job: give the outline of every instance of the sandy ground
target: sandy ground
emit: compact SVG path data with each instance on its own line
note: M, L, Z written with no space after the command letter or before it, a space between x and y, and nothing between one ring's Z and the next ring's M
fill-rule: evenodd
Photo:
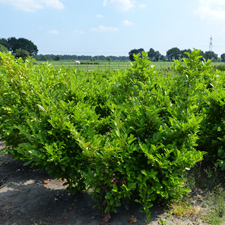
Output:
M68 191L65 188L62 181L53 179L37 168L23 167L23 163L19 161L13 161L11 156L7 154L0 154L0 224L3 225L104 225L106 224L101 222L101 211L97 209L93 209L94 202L88 194L83 192L73 195ZM122 225L131 224L129 220L132 216L137 219L134 225L142 225L146 224L146 215L140 212L141 206L136 203L132 203L128 211L122 208L120 209L120 213L111 215L112 217L110 221L105 225ZM166 220L166 225L187 224L185 225L198 224L205 224L203 223L197 223L186 218L181 219L177 218L172 215L167 219L168 212L156 205L151 210L152 214L151 225L162 224L162 220ZM4 145L0 142L0 148Z

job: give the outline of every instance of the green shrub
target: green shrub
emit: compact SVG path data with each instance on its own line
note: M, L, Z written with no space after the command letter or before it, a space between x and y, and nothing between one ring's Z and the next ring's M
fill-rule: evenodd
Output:
M89 127L94 127L97 132L102 132L107 126L107 120L100 114L105 114L100 110L96 110L96 98L105 99L98 96L99 92L107 86L105 82L100 85L100 74L97 80L94 74L88 74L88 76L81 71L68 71L66 68L56 69L47 63L42 66L34 66L31 61L16 60L13 56L9 55L1 55L2 59L2 76L1 82L4 82L4 89L1 90L1 96L5 96L1 99L1 128L2 134L7 146L13 146L8 150L16 159L27 160L26 164L32 163L40 166L53 176L59 178L67 179L70 189L76 189L80 190L84 189L83 179L80 173L87 165L85 158L80 148L74 139L67 127L67 123L72 123L80 133L89 129ZM99 107L101 105L97 102ZM95 112L98 111L100 115ZM104 111L104 105L102 107ZM106 92L101 93L106 94Z
M185 67L182 62L176 61L175 73L166 77L151 67L146 53L142 52L142 59L137 55L130 69L122 71L94 71L87 73L77 70L65 68L55 68L48 64L40 66L34 65L30 59L24 61L16 59L9 54L0 54L1 60L0 84L4 86L0 91L1 96L0 103L0 123L2 135L7 145L13 147L8 152L18 159L25 160L26 165L30 163L38 165L54 177L66 179L68 187L74 191L88 189L95 200L97 207L103 207L106 212L115 212L120 205L128 206L129 201L133 199L142 204L146 213L150 219L149 209L155 200L162 202L167 202L186 193L190 190L184 188L184 180L181 175L185 170L190 168L202 159L204 153L196 150L197 143L202 117L201 113L205 92L208 93L206 86L211 78L209 73L206 77L199 76L208 70L208 63L200 66L198 52L194 51L185 62Z
M93 197L97 202L97 206L101 207L104 205L106 211L116 211L120 205L127 205L130 199L134 199L138 202L142 204L146 214L150 217L149 209L155 200L166 202L172 199L176 199L181 195L185 194L190 190L183 188L184 182L180 175L187 169L193 166L196 162L201 160L203 153L196 151L194 147L196 146L197 134L201 120L192 113L186 114L185 118L181 118L177 117L179 111L172 103L168 94L171 91L168 85L166 91L164 85L170 81L161 78L154 67L149 67L149 62L144 52L141 60L137 54L135 61L130 69L126 72L119 72L117 76L112 78L112 93L114 93L110 107L113 113L111 126L111 130L104 135L94 135L91 140L88 134L81 136L71 124L70 128L88 160L89 168L84 172L85 182L90 189ZM91 133L96 133L93 128Z
M225 102L224 79L224 73L214 73L214 80L211 81L212 87L209 92L208 90L208 95L205 99L205 105L202 111L203 116L203 120L201 124L198 144L200 150L203 150L207 152L206 159L207 163L214 164L218 162L222 169L225 170L225 165L224 161L225 157L224 151L225 153L225 107L224 102Z

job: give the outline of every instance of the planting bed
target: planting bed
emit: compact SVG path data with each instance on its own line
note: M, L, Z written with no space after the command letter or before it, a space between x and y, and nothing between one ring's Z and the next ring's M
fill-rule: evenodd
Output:
M3 225L72 225L104 225L102 221L100 210L92 208L94 203L91 197L85 192L83 192L73 195L63 187L63 181L59 180L53 179L37 168L32 168L28 166L23 167L23 162L19 161L14 161L10 155L6 154L0 154L0 224ZM155 205L150 209L152 213L151 225L162 224L165 220L167 225L184 224L208 224L202 222L202 219L195 216L188 218L178 218L170 214L169 211ZM111 220L105 224L112 225L119 225L130 224L134 221L131 220L132 216L138 220L134 224L141 225L146 224L146 214L140 212L141 206L136 203L132 203L129 211L122 208L119 213L111 215ZM0 142L0 146L3 147L3 142ZM192 199L194 200L196 205L196 197ZM195 223L197 219L199 223Z

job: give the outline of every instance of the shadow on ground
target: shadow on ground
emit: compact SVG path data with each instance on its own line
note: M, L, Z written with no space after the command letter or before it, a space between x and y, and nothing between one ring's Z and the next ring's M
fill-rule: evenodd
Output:
M24 167L22 161L13 161L11 156L0 153L0 224L3 225L100 225L102 211L93 208L94 202L86 192L81 192L74 195L69 192L63 185L63 181L53 179L45 173L40 171L38 168ZM123 208L121 208L117 214L112 214L111 221L105 225L124 225L129 224L128 221L132 216L137 219L134 225L145 225L147 218L145 213L140 212L141 206L135 202L130 205L130 209L128 211ZM150 225L165 224L161 222L166 219L166 225L187 224L195 224L187 219L184 220L173 217L167 218L168 212L157 206L153 206L150 210L152 214Z
M9 225L53 224L58 225L64 224L83 225L97 225L101 220L101 211L97 209L93 209L94 202L86 192L81 192L74 195L65 189L62 181L53 179L43 172L39 171L37 168L23 167L23 163L19 161L12 161L11 156L6 154L1 156L0 161L0 224ZM128 224L128 219L133 215L137 220L136 224L146 224L145 221L147 219L145 214L140 212L141 206L136 203L132 203L130 207L129 211L123 209L117 214L112 215L112 218L108 224L113 225L122 224L120 225ZM159 219L158 215L165 214L163 210L156 206L151 209L152 213L152 221L156 221Z

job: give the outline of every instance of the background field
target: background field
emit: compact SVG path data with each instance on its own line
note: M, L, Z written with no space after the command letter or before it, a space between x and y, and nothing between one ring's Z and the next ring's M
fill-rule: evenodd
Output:
M118 69L122 70L123 69L128 69L130 66L130 62L128 61L122 61L124 62L118 61L111 61L110 63L107 61L97 61L93 62L87 61L80 61L81 63L85 63L83 64L75 64L74 61L68 60L55 61L51 60L53 61L47 61L49 63L57 67L65 66L69 67L73 67L87 71L94 70L98 68L100 70L111 69L115 70ZM171 62L151 62L151 65L155 65L156 69L168 68L175 64L176 63L169 61ZM221 62L212 62L212 65L215 66L224 66L225 64L225 63ZM38 64L43 64L47 62L45 61L37 61Z
M92 62L88 61L79 61L82 63L86 63L84 64L75 64L74 61L71 61L64 60L60 61L48 61L48 63L58 67L61 66L75 67L78 69L87 70L85 71L92 70L99 68L100 70L111 69L126 69L130 67L130 62L128 61L122 61L124 62L118 61L111 61L110 63L107 61L98 61ZM174 62L152 62L151 64L156 66L157 69L171 67L169 66L174 65ZM41 64L46 63L46 61L37 61L38 64ZM90 64L88 63L90 62Z

